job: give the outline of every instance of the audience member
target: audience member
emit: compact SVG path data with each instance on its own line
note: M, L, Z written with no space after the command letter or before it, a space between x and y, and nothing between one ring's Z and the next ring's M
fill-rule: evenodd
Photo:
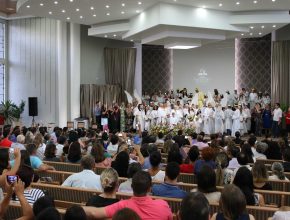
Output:
M149 196L147 196L151 189L152 180L148 172L142 171L138 171L133 177L132 181L132 185L134 196L129 199L118 202L106 207L102 208L88 207L83 207L86 213L88 218L94 218L98 219L107 218L112 218L116 212L124 208L129 208L136 212L140 217L141 219L146 220L165 220L172 219L172 214L170 208L166 202L162 200L157 199L153 199Z
M220 152L222 153L218 153L215 159L216 167L217 167L216 172L216 183L219 187L220 186L231 183L233 179L233 174L234 176L233 170L227 168L229 164L229 162L227 154L224 152Z
M95 158L95 166L98 167L102 167L107 168L111 167L112 160L109 154L105 152L103 145L99 142L94 142L92 146L90 154Z
M152 188L152 194L155 196L169 197L176 198L183 198L188 194L178 186L177 185L177 179L180 173L180 171L179 164L175 162L171 162L167 164L165 174L165 179L164 183L160 184L154 184Z
M230 149L231 160L229 162L228 169L235 169L240 167L240 164L238 162L237 157L240 152L240 149L237 147L235 146Z
M110 139L110 142L107 148L108 153L109 153L113 156L117 153L118 149L118 147L119 137L116 135L112 135Z
M256 151L254 147L252 151L252 147L247 143L246 143L242 145L241 148L241 152L245 154L247 158L247 163L254 163L255 161L255 159L253 151L257 152Z
M150 160L151 167L152 168L148 169L148 172L152 178L153 181L156 181L163 182L165 177L165 173L164 171L160 169L161 157L161 153L158 151L154 151L150 156L149 160Z
M16 142L12 143L11 148L15 149L17 148L21 150L26 150L25 145L24 147L25 141L25 136L21 134L19 134L16 139Z
M263 142L257 142L256 145L256 150L257 152L255 157L256 161L258 159L264 159L264 160L268 158L266 157L265 152L266 152L268 148L268 144Z
M39 213L45 209L49 207L51 207L55 208L55 204L53 198L48 196L44 196L39 198L34 202L33 206L33 210L34 216L38 216Z
M279 162L274 162L271 167L272 173L272 174L273 175L269 176L269 180L285 180L289 181L287 177L285 176L284 171L283 165Z
M117 154L116 159L113 161L112 162L111 166L116 170L120 178L121 177L127 177L127 172L129 164L129 159L130 161L129 154L125 151L121 151L121 152Z
M209 203L206 197L202 193L198 192L193 192L191 193L190 193L182 200L180 210L178 214L179 219L182 220L191 220L195 219L202 220L209 220L210 218L210 208Z
M113 220L141 220L141 219L137 213L131 209L127 208L122 208L124 209L121 209L115 213L112 219Z
M34 177L34 171L32 168L25 165L24 165L20 167L16 174L21 180L25 185L24 193L23 194L25 197L28 203L32 205L35 201L41 197L45 196L44 192L41 190L36 188L32 188L31 185L32 182ZM14 200L19 201L19 199L17 196Z
M253 181L254 187L255 189L266 190L272 190L272 187L268 181L268 173L267 169L264 164L264 163L260 161L256 161L253 166L252 169Z
M120 192L133 194L132 183L132 179L135 173L142 170L142 168L140 164L138 163L133 163L129 165L128 170L127 176L128 178L125 182L121 183L118 190Z
M208 147L208 144L203 142L203 136L202 135L198 135L197 138L197 140L195 144L193 145L197 146L200 151L204 150L203 149Z
M286 148L283 155L283 163L284 171L286 172L290 172L290 148Z
M264 205L264 200L262 195L260 194L254 193L253 177L251 172L248 168L244 167L240 167L235 175L233 183L238 187L239 187L245 196L247 203L247 205L253 205L251 206L258 205Z
M181 149L182 151L182 148L176 143L174 143L169 150L167 159L167 163L173 162L177 162L178 164L182 164L183 160L183 158L180 152Z
M197 190L198 191L204 194L207 199L209 202L210 203L218 203L221 195L221 193L217 190L216 185L216 175L214 170L210 167L206 165L205 165L201 168L200 172L197 173L197 189L194 189L192 190L193 192Z
M74 205L72 206L66 210L66 212L64 216L63 220L86 220L87 218L86 213L85 213L83 208L81 206L77 205Z
M44 154L46 146L44 143L44 141L43 137L41 133L37 133L35 136L34 141L33 139L33 144L35 144L37 148L36 155L38 158L39 156L39 159L43 160L44 156Z
M188 163L185 163L180 165L180 172L183 173L193 173L194 171L194 165L196 160L198 159L199 155L199 151L197 147L198 146L192 146L188 152L188 159L187 157Z
M103 190L102 189L100 180L100 176L94 173L94 170L93 172L95 162L93 157L92 157L88 155L84 156L81 160L81 165L83 169L83 171L74 174L70 176L63 182L62 186L70 187L74 187L91 189L95 189L99 191Z
M45 150L44 155L43 161L50 161L57 162L61 162L60 158L57 158L56 155L57 150L56 145L52 143L48 143L46 146Z
M57 139L57 143L56 147L57 149L56 153L56 157L60 158L63 154L63 150L64 146L67 142L67 138L64 136L59 136Z
M35 220L61 220L61 216L59 212L56 208L52 207L49 207L45 209L38 214L35 218Z
M205 147L201 152L201 159L197 160L195 163L194 169L194 173L197 174L201 169L205 164L213 169L217 168L216 167L215 163L213 159L214 159L214 152L212 148L210 147Z
M119 177L117 172L112 168L107 168L101 173L100 178L103 193L99 195L95 195L89 199L86 205L89 206L100 207L104 207L110 205L119 201L120 200L116 198L116 193L118 189L119 183L118 177L119 179Z
M72 142L69 147L68 154L66 160L66 162L73 163L80 163L81 161L81 156L82 158L81 151L81 146L79 142L75 141L76 142Z
M216 213L212 216L211 220L244 220L242 219L254 220L254 216L247 214L246 206L247 204L245 197L241 190L236 186L231 184L225 186L222 192L221 197L219 204L220 204L221 211L220 213Z

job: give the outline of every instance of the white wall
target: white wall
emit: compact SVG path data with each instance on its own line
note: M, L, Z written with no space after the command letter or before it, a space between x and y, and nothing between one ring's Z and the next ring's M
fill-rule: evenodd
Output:
M22 19L9 21L8 25L9 31L9 54L8 58L9 62L8 77L8 93L7 97L18 104L23 100L26 102L25 110L22 116L24 124L31 125L32 117L28 117L28 97L38 97L38 116L36 120L41 123L56 122L56 109L57 91L56 87L57 81L57 21L44 18L32 18L30 19Z
M88 36L88 26L82 26L81 29L81 84L96 84L103 85L105 84L104 57L103 55L105 47L117 48L124 47L134 47L134 44L130 42L100 38Z
M216 88L221 92L228 90L233 91L235 84L235 47L234 40L229 40L207 45L189 50L173 50L173 89L183 88L187 88L190 93L194 91L196 87L200 88L204 92L212 91ZM198 73L202 72L202 68L208 75L205 77L199 77Z

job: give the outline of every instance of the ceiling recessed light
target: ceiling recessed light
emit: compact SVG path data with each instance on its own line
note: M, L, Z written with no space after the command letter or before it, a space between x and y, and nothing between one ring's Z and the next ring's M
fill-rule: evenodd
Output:
M143 3L139 1L138 4L139 5L141 5Z
M30 5L25 6L28 8L30 8Z
M67 11L63 10L62 9L62 13L65 13Z
M109 36L105 35L103 36L106 38Z
M140 10L136 10L136 13L140 13Z
M77 12L81 10L79 9L78 7L76 10Z
M263 29L266 27L264 25L260 27Z
M240 2L236 2L236 5L240 5Z
M70 0L70 2L73 2L75 0Z
M44 6L44 4L42 3L40 3L40 6Z
M249 28L254 29L254 27L252 26Z
M219 3L219 7L222 7L224 5L221 3Z
M125 3L120 4L123 6L121 7L125 7Z
M124 10L123 12L122 10L121 14L125 14Z
M204 5L201 7L204 9L207 7Z
M115 35L114 33L113 37L117 37L116 33Z
M49 14L51 15L52 13L50 10Z
M106 13L107 16L110 16L110 13Z
M261 31L260 33L259 31L259 35L262 35Z
M132 39L129 41L133 42L135 40ZM175 1L176 1L177 0L175 0Z
M276 28L276 25L271 26L274 28Z
M96 17L96 14L94 14L93 17Z
M250 33L250 36L254 35L252 34L254 33Z
M83 16L80 16L80 19L83 19Z
M92 10L94 10L94 7L92 6L89 8Z
M70 20L70 17L65 18L68 20Z
M272 0L272 2L275 2L277 0Z
M243 32L241 35L242 36L244 36Z
M106 8L110 8L110 6L108 5L106 5Z
M254 0L253 3L256 4L259 2L256 0Z
M58 4L58 1L54 1L54 4Z

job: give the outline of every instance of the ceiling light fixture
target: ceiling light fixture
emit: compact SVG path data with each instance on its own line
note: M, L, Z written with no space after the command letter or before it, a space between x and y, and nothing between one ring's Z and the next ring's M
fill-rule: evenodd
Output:
M58 4L58 1L54 1L54 4Z
M116 33L115 35L114 33L113 37L117 37Z
M259 31L259 35L262 35L261 31L260 33Z
M263 29L266 27L264 25L260 27Z
M257 4L259 2L256 0L252 2L255 4Z
M274 28L276 28L276 25L271 26Z
M70 17L65 18L68 20L70 20Z
M219 7L222 7L224 5L221 3L219 3Z
M106 38L109 36L105 35L103 36Z
M73 2L75 0L70 0L70 2Z
M124 10L123 12L122 10L121 14L125 14Z
M96 14L94 14L93 17L96 17Z
M125 7L125 3L120 4L123 6L121 7Z
M30 5L25 6L28 8L30 8Z
M62 9L62 13L65 13L67 11L63 10Z
M143 3L139 1L138 4L139 5L141 5Z
M50 16L52 13L50 10L49 12Z
M236 2L236 5L240 5L240 2Z
M110 6L108 5L104 6L107 8L110 8Z
M110 16L110 13L106 13L107 16Z
M80 16L80 19L83 19L83 16Z
M76 9L77 13L80 9L78 8Z
M252 34L254 33L250 33L250 36L254 35Z
M40 3L40 6L44 6L44 4L42 3Z
M178 45L176 46L168 47L168 49L192 49L197 47L199 46L190 46Z
M92 10L94 10L94 7L92 6L89 8Z
M252 26L249 28L254 29L254 27Z
M136 10L136 13L140 13L140 10Z

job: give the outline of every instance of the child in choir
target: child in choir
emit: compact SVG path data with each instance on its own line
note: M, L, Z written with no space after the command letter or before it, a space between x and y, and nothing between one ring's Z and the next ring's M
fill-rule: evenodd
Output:
M223 111L221 105L218 105L213 115L215 122L215 133L218 133L223 134L224 130L224 122L223 122L225 118L224 112Z
M232 125L233 118L232 120L233 113L232 106L228 106L225 110L224 112L225 120L225 130L227 134L227 135L231 135Z

